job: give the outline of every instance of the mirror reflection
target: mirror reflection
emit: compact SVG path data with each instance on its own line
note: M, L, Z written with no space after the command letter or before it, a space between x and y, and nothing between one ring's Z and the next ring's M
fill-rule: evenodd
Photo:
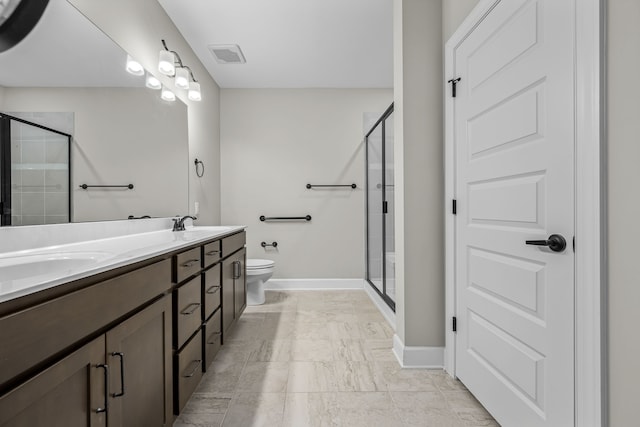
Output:
M126 72L127 54L65 0L51 0L36 28L18 45L0 54L0 136L0 171L2 195L2 225L25 225L115 219L147 216L172 216L188 209L188 156L187 107L179 101L169 102L160 99L160 91L145 87L146 73L131 74Z

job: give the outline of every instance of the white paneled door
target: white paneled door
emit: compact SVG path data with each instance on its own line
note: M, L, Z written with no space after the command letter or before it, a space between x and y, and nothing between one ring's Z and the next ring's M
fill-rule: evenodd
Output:
M503 426L574 426L574 420L574 125L574 15L574 0L501 0L454 50L455 78L460 77L454 102L455 188L457 203L455 252L457 333L456 338L456 375ZM562 237L567 243L562 249Z

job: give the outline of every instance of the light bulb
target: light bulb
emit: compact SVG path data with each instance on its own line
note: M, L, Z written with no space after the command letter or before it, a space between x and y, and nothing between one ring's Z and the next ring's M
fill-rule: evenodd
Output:
M153 89L156 90L161 89L162 86L161 83L156 77L149 73L147 73L146 82L145 84L147 88Z
M143 75L145 71L141 64L130 56L131 55L127 55L126 66L126 71L134 75L139 76Z
M174 53L166 50L161 50L159 54L159 58L158 69L163 75L173 76L175 72L175 57Z
M166 101L172 102L176 100L176 96L175 95L172 91L165 87L163 87L162 90L161 95L161 99L165 100Z
M189 87L189 73L187 69L185 68L177 68L175 72L175 86L181 89L188 89Z
M189 86L188 95L188 99L194 101L201 101L202 97L200 88L200 84L197 82L191 82Z

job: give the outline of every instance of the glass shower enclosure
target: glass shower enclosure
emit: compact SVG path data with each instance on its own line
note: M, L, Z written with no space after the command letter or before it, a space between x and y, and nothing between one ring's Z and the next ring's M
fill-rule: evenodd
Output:
M393 109L393 103L375 123L365 136L366 154L366 249L366 279L369 284L394 311L396 294L395 276L394 204Z
M71 135L16 117L0 112L0 226L66 223L70 221L71 205L69 188L70 176L70 153Z

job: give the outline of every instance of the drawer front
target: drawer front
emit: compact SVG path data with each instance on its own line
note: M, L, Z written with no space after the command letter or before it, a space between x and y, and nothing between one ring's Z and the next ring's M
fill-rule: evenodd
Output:
M222 256L225 258L245 246L246 238L246 234L243 230L242 232L223 238L222 243Z
M217 310L206 323L203 332L203 359L205 362L203 366L204 370L206 371L213 361L217 353L221 347L222 328L221 323L221 310Z
M204 303L203 320L208 318L220 305L221 299L221 279L220 275L221 269L220 263L214 267L208 270L203 273L204 277L203 298Z
M200 381L202 377L202 341L201 336L199 333L177 354L175 363L176 369L176 392L174 406L174 412L177 416L185 405Z
M174 256L174 274L173 279L175 283L179 283L199 272L201 268L201 248L195 248Z
M197 276L186 283L175 291L174 315L175 329L177 333L174 337L174 344L176 349L179 349L188 339L202 324L201 317L201 277Z
M206 268L218 262L221 258L221 242L220 240L207 244L203 246L203 267Z
M0 388L4 383L109 324L170 289L171 260L167 259L156 263L51 300L0 319Z

